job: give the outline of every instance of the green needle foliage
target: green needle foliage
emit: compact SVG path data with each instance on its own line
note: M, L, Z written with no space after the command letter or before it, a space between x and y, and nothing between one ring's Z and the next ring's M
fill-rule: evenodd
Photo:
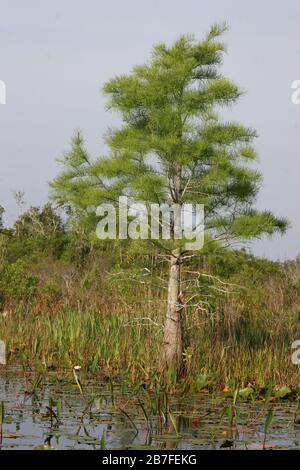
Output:
M247 240L278 232L283 233L287 226L287 220L275 217L270 211L258 212L253 206L261 184L261 174L252 166L257 157L253 144L257 132L236 122L221 120L220 112L234 105L242 95L240 88L221 74L220 69L226 48L220 37L227 29L226 25L214 25L202 41L198 41L192 36L182 36L170 46L162 43L154 46L151 59L145 64L134 67L130 74L115 77L104 85L104 92L108 99L108 108L116 111L121 115L122 125L117 129L110 129L105 138L110 150L109 155L92 162L88 156L80 133L75 134L71 150L63 159L64 170L52 184L56 201L92 218L96 207L103 201L116 201L119 195L126 195L135 201L176 204L195 203L205 205L205 225L207 240L217 240L224 243ZM174 240L167 245L173 278L170 272L171 298L169 287L168 309L164 342L165 346L164 353L167 365L180 369L182 362L182 344L181 301L180 270L185 257L182 240Z
M260 187L261 175L248 164L257 158L252 144L257 132L234 122L223 122L218 115L221 109L236 103L242 93L237 85L223 77L219 72L225 47L218 37L226 30L226 26L215 25L203 41L197 42L192 36L182 36L170 47L160 43L154 47L151 61L145 65L135 67L129 75L123 75L110 80L104 87L104 92L109 98L108 107L122 113L123 127L108 131L106 140L111 150L109 157L92 162L84 146L83 138L78 131L73 138L71 151L62 159L64 170L52 184L56 200L75 209L90 212L104 200L116 201L120 194L126 194L139 201L159 202L196 203L205 204L206 230L223 237L235 237L246 239L285 230L287 224L285 220L276 218L269 212L260 212L253 210L252 205Z

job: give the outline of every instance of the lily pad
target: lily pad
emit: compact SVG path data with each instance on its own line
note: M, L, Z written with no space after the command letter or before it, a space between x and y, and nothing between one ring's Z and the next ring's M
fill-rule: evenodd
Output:
M278 398L284 398L291 394L292 393L291 389L287 386L283 386L275 392L275 397Z
M254 393L254 391L252 387L247 387L243 389L240 389L239 391L239 395L242 399L243 398L247 399L250 395Z

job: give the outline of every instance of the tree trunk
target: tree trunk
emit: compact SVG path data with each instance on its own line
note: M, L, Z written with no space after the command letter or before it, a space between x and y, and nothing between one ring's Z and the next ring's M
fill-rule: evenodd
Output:
M172 368L180 374L182 367L183 338L182 327L182 306L180 298L180 250L175 250L172 255L169 278L168 297L167 314L164 331L164 341L163 346L164 366L168 369Z

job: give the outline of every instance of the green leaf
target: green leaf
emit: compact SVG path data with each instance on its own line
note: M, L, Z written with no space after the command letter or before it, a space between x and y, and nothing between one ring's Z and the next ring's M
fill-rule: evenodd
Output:
M100 446L101 450L105 450L106 448L106 434L105 430L103 430L101 439Z
M175 431L176 435L179 436L178 430L176 422L176 420L173 414L169 411L169 415L170 419Z
M0 425L1 427L4 421L5 413L4 407L4 403L2 400L0 403Z
M283 386L278 390L276 391L275 396L277 398L284 398L292 393L291 389L287 386Z
M254 393L254 391L252 387L246 387L246 388L239 390L239 396L242 398L247 399L250 395Z
M265 434L267 434L269 428L273 420L273 410L271 409L269 409L267 414L265 422L264 429Z

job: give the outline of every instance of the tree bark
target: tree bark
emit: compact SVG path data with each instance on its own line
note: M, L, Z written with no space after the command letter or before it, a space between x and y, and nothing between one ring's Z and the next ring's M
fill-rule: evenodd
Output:
M167 314L164 331L164 341L163 346L164 366L168 369L175 369L179 375L182 370L183 360L182 354L183 350L182 314L182 304L180 298L180 250L174 250L171 259L170 272L169 276L168 297Z

